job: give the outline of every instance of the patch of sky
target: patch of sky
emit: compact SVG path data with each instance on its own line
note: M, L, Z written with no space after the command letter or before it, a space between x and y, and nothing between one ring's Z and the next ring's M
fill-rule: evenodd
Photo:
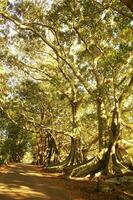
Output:
M117 34L114 30L113 32L113 37L116 38L117 36Z
M3 131L1 128L0 133L0 139L1 141L6 139L7 135L7 131L3 129Z
M14 23L10 21L7 21L4 28L4 31L9 40L10 43L12 41L12 37L16 35L17 33L17 31L16 31Z
M16 18L20 18L18 19L22 21L23 20L22 13L18 8L18 6L24 1L22 0L9 0L9 4L7 8L7 9L11 14L13 16Z
M85 86L80 85L79 84L78 89L82 92L86 92L86 91L84 87Z
M18 4L23 2L23 0L8 0L9 2L10 3L14 5L14 4Z
M53 0L48 0L46 1L48 6L47 7L48 10L50 10L52 3L53 5Z
M131 42L129 42L128 45L130 47L132 47L133 43Z
M65 24L63 24L61 30L63 32L67 32L69 29L69 27Z
M103 12L101 16L102 21L105 17L106 16L106 12Z
M14 77L10 77L8 81L8 82L9 87L15 87L16 86L18 82L16 78Z
M102 0L95 0L99 3L102 3L104 1Z
M6 27L6 25L4 24L0 24L0 31L5 29Z
M8 0L10 4L14 4L15 0Z
M78 67L81 69L86 68L91 69L92 67L87 61L83 63Z
M130 23L131 26L133 26L133 19Z
M91 80L88 80L89 85L93 88L95 88L97 84L95 80L89 79Z
M7 92L6 100L9 101L15 98L15 97L19 97L19 94L15 93L13 93L9 92L8 94Z
M120 46L121 45L117 45L113 48L116 50L119 50Z

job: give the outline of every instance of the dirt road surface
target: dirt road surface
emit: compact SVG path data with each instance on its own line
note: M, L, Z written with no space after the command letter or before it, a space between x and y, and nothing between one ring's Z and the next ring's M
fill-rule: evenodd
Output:
M89 199L84 196L83 192L77 189L72 188L73 184L68 184L71 182L68 180L66 180L61 177L57 174L53 174L45 173L39 168L38 167L26 164L14 164L2 170L0 170L0 200L84 200Z

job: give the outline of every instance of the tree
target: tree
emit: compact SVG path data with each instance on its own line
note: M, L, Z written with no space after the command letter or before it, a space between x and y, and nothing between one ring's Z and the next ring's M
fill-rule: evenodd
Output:
M67 1L54 1L50 8L42 9L36 4L25 1L17 5L15 17L10 8L9 13L1 12L3 23L9 22L10 28L12 23L17 33L13 34L13 48L17 49L16 53L12 53L12 48L8 48L8 58L5 64L24 72L28 76L37 81L41 81L42 83L49 82L63 98L67 99L72 110L72 126L73 136L76 142L81 137L80 133L81 117L77 117L80 109L84 107L85 99L89 99L85 107L92 105L96 118L93 119L93 124L97 123L97 132L92 133L98 135L99 149L98 155L86 165L74 170L71 175L85 175L88 173L93 174L100 171L106 173L113 171L113 174L117 172L118 160L116 157L116 149L118 142L121 138L122 116L123 108L126 104L126 100L130 94L132 90L133 77L132 72L132 24L131 22L132 16L120 11L122 7L118 1L109 2L104 1L100 3L97 1ZM36 19L36 14L35 9L41 10ZM23 12L26 5L28 8L29 12ZM10 37L6 41L10 43ZM5 30L9 29L6 25ZM112 167L110 161L112 159ZM19 9L21 12L17 13ZM128 33L128 39L126 36ZM22 40L20 42L20 36Z

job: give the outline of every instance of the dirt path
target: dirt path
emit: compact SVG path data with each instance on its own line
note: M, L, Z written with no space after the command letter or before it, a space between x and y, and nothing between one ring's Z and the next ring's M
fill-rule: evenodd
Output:
M44 173L38 168L34 166L25 164L13 164L15 165L11 165L6 169L2 170L0 173L0 200L84 200L89 199L84 196L83 192L76 190L71 186L74 184L69 184L69 180L66 180L60 177L56 174L50 174Z

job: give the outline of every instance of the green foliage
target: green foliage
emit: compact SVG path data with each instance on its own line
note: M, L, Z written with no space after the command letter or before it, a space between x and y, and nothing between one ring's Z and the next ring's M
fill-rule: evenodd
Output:
M60 138L58 134L68 132L72 135L80 135L83 140L88 142L95 136L99 135L99 125L101 119L106 118L107 126L103 125L103 138L106 131L110 129L114 106L118 103L122 123L131 124L133 117L132 101L133 97L132 93L133 73L132 65L133 61L132 50L133 43L132 20L129 14L121 2L108 0L101 3L95 1L79 0L81 1L55 0L49 6L47 1L45 7L37 2L27 1L26 0L14 5L14 12L10 9L5 10L5 1L0 4L3 14L0 22L3 27L1 33L1 40L2 50L1 55L2 57L0 73L2 80L0 84L2 87L0 96L1 116L2 127L5 127L8 136L5 141L2 152L7 152L13 160L16 160L17 154L20 154L20 161L23 156L27 146L26 140L29 140L29 130L33 139L32 142L36 145L40 132L44 137L49 130L55 137ZM130 135L129 127L122 124L122 137ZM76 128L72 125L76 122Z
M19 128L18 126L11 123L9 123L6 130L5 136L1 145L1 158L3 161L20 162L22 159L24 155L28 148L28 144L30 139L30 135L25 131L22 130L20 126Z

